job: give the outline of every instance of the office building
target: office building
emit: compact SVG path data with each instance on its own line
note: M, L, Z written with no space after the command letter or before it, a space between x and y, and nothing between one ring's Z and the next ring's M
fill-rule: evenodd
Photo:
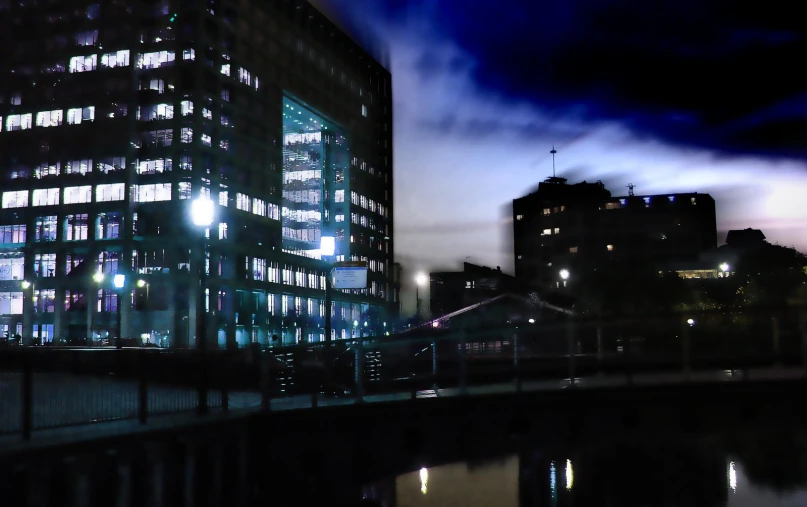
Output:
M116 334L178 347L196 344L196 310L201 292L197 267L203 257L202 233L188 218L191 199L204 194L217 204L214 222L208 231L206 309L208 342L227 346L268 341L275 334L286 343L324 339L324 277L332 260L364 260L370 269L367 290L334 291L332 338L349 337L351 322L372 309L386 312L393 304L392 94L390 73L303 0L115 1L45 1L36 2L0 2L0 37L7 51L0 65L0 330L40 340L102 338ZM319 249L322 236L335 236L335 258L323 259ZM123 289L113 286L114 275L123 276Z
M462 271L430 272L430 308L432 317L437 318L512 291L516 289L515 278L502 272L499 266L495 269L464 262Z
M717 247L715 203L709 194L693 193L654 195L632 195L613 197L602 182L570 184L563 178L554 177L540 183L537 191L513 201L515 272L521 282L544 288L559 287L576 272L595 268L611 258L634 262L649 263L662 269L671 264L697 260L702 253Z

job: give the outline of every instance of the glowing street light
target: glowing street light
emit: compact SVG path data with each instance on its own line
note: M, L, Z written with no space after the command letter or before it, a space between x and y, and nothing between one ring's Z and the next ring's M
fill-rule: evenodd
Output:
M419 296L419 290L421 286L425 286L428 280L427 274L421 272L416 274L415 278L416 288L416 318L418 322L421 316L421 300Z
M199 227L208 227L213 223L214 219L215 210L213 201L204 195L202 195L192 201L191 210L191 218L194 224Z
M138 288L142 288L146 286L147 284L144 279L139 279L138 281L137 279L136 285Z
M695 320L691 318L687 320L687 324L691 326L694 326L695 324Z
M124 287L125 283L125 275L121 274L115 274L113 278L113 283L114 287L118 289L122 289Z
M730 266L728 263L724 262L719 265L719 269L724 273L728 272L730 270Z
M534 324L535 323L535 319L533 318L531 318L527 321L531 324Z
M193 224L201 229L201 250L198 257L199 269L200 292L196 302L196 345L200 353L205 354L207 349L206 330L207 317L206 312L208 293L206 276L207 242L206 230L212 225L215 217L215 204L206 194L202 194L191 202L190 211L190 217ZM203 367L201 385L198 391L199 399L197 406L198 412L203 415L208 412L208 402L207 373Z
M26 280L25 280L21 282L21 288L24 290L26 290L30 288L33 284L30 282Z
M570 276L570 274L569 270L565 269L561 269L563 270L560 270L559 275L562 280L568 280Z
M104 281L105 276L103 272L99 271L95 273L92 276L93 281L100 284L100 283Z

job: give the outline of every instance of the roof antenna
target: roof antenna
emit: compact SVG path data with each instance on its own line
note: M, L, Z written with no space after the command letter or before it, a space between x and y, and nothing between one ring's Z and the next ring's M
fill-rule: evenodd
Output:
M552 149L550 152L552 154L553 170L553 178L557 177L556 176L555 169L555 155L557 152L553 144Z
M627 187L629 190L629 196L634 196L634 191L635 185L631 183L632 184L627 185Z

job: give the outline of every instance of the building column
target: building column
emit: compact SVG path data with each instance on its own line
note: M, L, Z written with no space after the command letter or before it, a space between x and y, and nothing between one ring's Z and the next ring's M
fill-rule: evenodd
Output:
M26 345L31 345L33 341L34 311L33 295L35 287L30 287L27 289L23 290L23 319L22 342Z
M86 318L86 324L87 330L85 338L88 342L92 337L94 321L94 307L96 303L97 292L92 285L88 285L86 292L87 307Z
M121 299L119 302L120 308L120 338L132 338L131 333L132 296L133 285L136 281L135 279L130 277L127 281L127 286L122 289L119 294Z
M191 285L191 289L188 295L188 304L187 335L186 342L188 348L196 348L198 343L196 335L197 333L197 306L199 297L198 292L199 283L198 282L198 278L193 277Z
M63 322L65 303L65 290L61 285L56 287L55 292L55 299L54 304L55 308L54 319L54 326L53 341L55 342L60 341L66 337L63 328Z

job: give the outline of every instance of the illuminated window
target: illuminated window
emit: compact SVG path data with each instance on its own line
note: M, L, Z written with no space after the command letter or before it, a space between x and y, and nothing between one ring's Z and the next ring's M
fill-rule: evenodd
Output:
M251 73L245 69L243 68L239 68L239 81L244 84L251 85Z
M560 229L559 228L555 228L554 230L554 234L558 234L560 233Z
M621 206L619 202L609 202L605 204L605 209L608 210L619 209Z
M516 218L516 220L521 220L525 217L522 215L517 215Z
M65 174L80 174L84 175L92 171L92 160L88 159L71 161L65 163Z
M192 49L187 49L183 50L183 60L191 60L191 61L195 60L195 50L191 48Z
M70 57L68 71L71 73L78 73L92 71L96 70L97 66L97 54L91 55Z
M53 110L51 111L42 111L37 113L36 118L36 126L41 127L45 127L58 126L62 124L63 118L63 110Z
M23 312L23 292L0 292L0 315L21 315Z
M6 117L6 130L9 131L24 130L32 128L33 116L31 112L26 114L16 114L10 115Z
M226 191L220 191L219 194L219 205L226 207L228 206L228 192Z
M26 242L26 233L27 225L7 225L5 226L0 226L0 244L20 244Z
M609 245L606 246L607 251L612 251L614 250L614 246L609 244Z
M362 116L367 117L368 115L368 109L366 105L362 105L361 108Z
M21 191L13 191L3 192L2 197L2 209L13 208L27 207L29 203L29 193L26 189Z
M68 124L79 124L83 122L90 121L94 120L95 106L89 106L82 108L73 108L67 110L67 120Z
M542 235L550 235L552 234L552 230L550 229L545 229L542 231Z
M249 212L251 203L250 197L245 194L241 193L236 193L236 205L237 209Z
M88 185L81 186L67 187L63 189L63 204L88 203L92 201L92 186Z
M59 205L59 188L50 188L48 189L37 189L33 190L33 206Z
M45 178L51 176L58 176L60 172L60 162L54 163L45 163L41 164L34 169L34 178Z
M219 223L218 230L219 228L219 240L223 240L227 239L228 235L227 233L228 229L227 224L222 222L223 223Z
M74 41L76 45L83 46L90 46L94 45L97 41L98 37L98 30L93 30L89 31L85 31L74 34Z
M175 57L174 51L157 51L154 52L139 54L138 57L137 67L143 69L157 68L173 64Z
M569 250L570 253L578 253L578 247L576 246L572 247L570 247Z
M184 143L191 143L193 139L193 128L183 127L181 130L181 142Z
M119 201L124 199L125 185L124 183L116 183L114 184L101 184L96 186L96 201L100 202Z
M543 210L543 215L547 215L551 214L551 210L550 208L546 208L544 209Z
M128 66L130 62L129 63L130 50L121 50L119 51L103 54L101 58L101 66L104 67L113 68L117 67Z
M252 209L252 213L258 215L262 216L266 216L266 203L264 200L257 198L253 198Z
M8 256L0 257L0 280L22 280L24 277L24 255L20 253L13 253Z
M201 134L201 141L204 146L208 146L208 147L212 145L212 139L210 135L206 134L202 133L204 134ZM184 137L182 142L189 142L191 141L186 141Z
M64 223L64 241L83 241L88 239L88 214L77 214L73 215L66 215Z
M187 116L192 115L193 111L193 102L188 100L183 100L181 103L181 115L183 116Z
M166 201L171 200L171 183L166 183L162 184L132 185L132 194L134 202L149 202Z
M178 187L179 200L190 199L192 195L192 187L191 182L179 182Z
M174 108L173 104L162 103L158 104L139 106L137 114L137 119L143 121L149 121L173 119L174 115Z
M48 242L56 240L57 232L57 216L42 216L36 218L35 229L35 241L40 242Z
M100 213L96 221L96 239L120 239L123 226L123 215L119 212L114 212L110 213Z
M164 159L154 159L138 160L137 165L137 174L154 174L166 172L170 172L172 168L172 158L166 158Z
M221 74L228 76L230 76L230 68L231 68L229 63L225 64L223 64L221 68Z
M344 202L345 198L345 190L341 189L340 190L336 190L334 194L334 201L338 203Z

